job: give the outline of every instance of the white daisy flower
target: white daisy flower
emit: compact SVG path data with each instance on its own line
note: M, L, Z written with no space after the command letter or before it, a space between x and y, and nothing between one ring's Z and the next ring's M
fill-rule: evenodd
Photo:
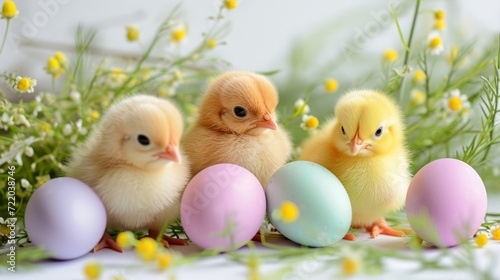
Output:
M424 103L426 99L426 95L423 91L417 90L413 90L411 93L411 99L412 103L416 105L420 105Z
M36 80L29 77L25 77L17 76L15 80L12 84L12 89L20 93L32 93L34 92L34 88L37 84Z
M436 55L440 54L444 49L442 38L438 32L433 32L431 33L430 33L427 39L427 47L431 53L431 54Z
M304 114L302 118L302 122L300 126L305 130L309 130L317 128L319 124L319 120L315 116Z
M296 113L300 111L300 115L301 114L308 114L310 111L310 109L308 105L306 104L304 108L303 105L304 107L305 102L304 99L300 98L294 104L294 112ZM303 108L301 112L300 110L301 110L302 106Z
M461 117L465 122L470 117L471 111L471 105L466 95L461 94L460 90L455 89L446 94L443 100L443 106L448 114L457 115Z

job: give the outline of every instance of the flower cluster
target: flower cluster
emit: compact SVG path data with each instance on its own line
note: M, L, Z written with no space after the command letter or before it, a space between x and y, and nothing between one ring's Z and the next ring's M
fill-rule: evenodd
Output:
M46 68L45 68L48 74L52 75L55 79L59 78L62 74L64 74L68 66L68 62L66 57L63 53L58 51L53 56L48 59Z
M477 233L475 237L475 241L476 245L480 248L484 247L488 242L489 239L496 240L496 241L500 240L500 224L496 224L496 225L491 226L488 231L482 231Z
M124 249L134 248L138 258L149 265L153 265L158 271L165 271L173 265L175 260L175 255L172 251L164 249L162 244L149 237L143 237L138 240L132 232L128 231L124 232L120 232L117 236L116 239L117 244ZM87 279L99 279L104 267L100 264L96 262L89 262L84 267L84 273Z

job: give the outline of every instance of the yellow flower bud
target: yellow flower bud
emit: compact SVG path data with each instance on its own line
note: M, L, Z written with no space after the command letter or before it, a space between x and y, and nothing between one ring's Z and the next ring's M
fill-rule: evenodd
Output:
M67 58L63 53L58 51L54 54L54 58L58 60L58 61L62 67L66 67L68 62L67 63Z
M127 39L129 42L133 42L138 40L140 36L140 30L135 26L128 25L130 26L126 26L126 33Z
M384 53L384 59L389 62L391 63L397 60L399 56L396 50L392 49L387 49Z
M360 269L360 265L358 261L356 259L349 257L347 257L343 259L342 264L342 268L343 274L348 275L353 275L357 273Z
M2 18L9 19L13 18L17 16L19 12L14 2L9 0L5 0L2 7Z
M500 227L497 227L493 229L492 232L492 238L495 240L500 240Z
M285 223L289 223L294 221L298 218L299 214L299 209L296 204L290 201L286 201L282 203L280 211L281 211L281 218Z
M23 91L25 91L29 89L31 85L29 79L25 77L24 77L20 79L17 85L18 90Z
M224 5L228 10L232 10L236 8L239 4L240 3L236 0L226 0L224 1Z
M421 70L416 70L413 76L413 79L418 82L420 82L424 81L426 77L425 73Z
M443 10L437 10L436 12L435 10L434 16L436 20L443 20L445 18L445 14Z
M434 28L438 30L442 30L446 29L446 23L445 21L441 19L442 20L436 20L434 26Z
M172 41L179 43L183 41L186 37L187 35L187 31L186 27L182 26L180 26L172 31L171 36Z
M332 93L336 91L338 89L339 85L338 81L336 79L330 78L326 80L325 85L325 90Z
M61 69L61 65L59 61L56 57L50 57L47 62L47 67L46 69L48 73L52 75L56 75Z
M217 41L215 39L211 39L207 42L207 46L211 49L215 48L217 44Z
M101 265L95 262L92 262L85 265L84 269L84 273L88 280L89 279L98 279L101 273Z
M129 231L124 231L126 232L121 232L117 235L116 240L117 244L124 249L127 249L133 246L136 241L135 237L133 233Z
M171 264L173 260L173 257L171 253L167 252L163 253L159 253L156 257L158 263L158 267L160 270L164 270L168 268Z
M135 248L136 253L137 253L142 260L147 261L151 261L155 258L158 246L157 242L153 239L149 237L145 237L141 239L140 239L137 244Z
M482 248L483 247L487 244L488 240L487 234L481 233L477 235L475 240L478 247Z

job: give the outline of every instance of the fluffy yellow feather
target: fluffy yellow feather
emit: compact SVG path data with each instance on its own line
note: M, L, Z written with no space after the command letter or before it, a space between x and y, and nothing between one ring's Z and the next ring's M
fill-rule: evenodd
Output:
M291 144L286 132L277 126L275 112L278 101L278 96L274 87L268 79L261 75L240 71L231 71L223 74L211 82L201 101L198 118L186 133L183 139L183 146L191 160L191 172L193 176L205 168L218 163L232 163L246 168L256 176L264 187L273 173L286 162L291 152Z
M95 130L83 145L77 148L69 161L66 174L85 182L94 189L101 199L107 211L108 227L115 227L127 230L147 229L155 239L165 221L172 221L179 217L181 195L189 177L189 167L187 159L178 149L183 129L182 117L178 109L168 101L147 95L136 95L117 102L109 108ZM101 242L94 250L108 247L121 252L120 247L105 233ZM168 242L179 242L165 236L164 244L168 247Z
M386 225L384 215L389 212L399 210L404 206L407 190L411 179L409 171L409 154L405 144L404 125L401 118L401 114L396 104L385 94L369 90L349 91L339 99L335 109L335 118L329 122L315 135L306 140L303 147L300 159L315 162L325 167L337 176L344 186L350 198L353 212L352 223L353 227L366 227L374 237L381 233L390 235L403 236L404 232L394 230Z

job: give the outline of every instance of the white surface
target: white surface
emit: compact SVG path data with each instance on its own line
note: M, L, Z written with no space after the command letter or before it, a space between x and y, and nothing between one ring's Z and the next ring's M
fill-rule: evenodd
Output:
M16 273L0 271L0 279L53 279L84 279L83 269L84 265L91 261L96 261L102 264L104 268L101 279L113 279L113 276L121 275L130 280L135 279L167 279L168 272L158 272L154 267L149 267L138 259L134 251L129 250L122 254L106 249L95 253L90 253L81 258L69 261L43 261L30 270L19 266ZM174 272L177 280L212 279L248 279L248 267L230 260L227 255L221 254L182 267ZM354 279L402 279L402 276L406 279L477 279L469 271L457 270L440 271L436 270L428 270L415 273L419 263L395 259L386 259L384 263L386 272L380 275L374 276L359 274ZM308 257L296 266L295 270L281 279L285 280L316 279L335 279L339 272L337 267L322 268L324 257ZM500 279L500 241L489 240L488 244L483 248L474 249L474 261L481 270L492 264L495 279ZM384 249L393 249L410 254L414 254L407 246L408 239L384 236L380 236L371 240L366 232L358 236L358 241L367 246L375 246ZM286 263L286 259L274 263L263 261L261 265L261 271L264 275L278 269ZM500 195L490 195L488 209L492 212L500 213ZM193 245L188 246L173 246L173 250L188 255L202 250ZM426 249L423 254L427 258L437 257L438 253L437 249ZM257 252L261 255L275 251L257 244ZM277 244L292 246L298 246L287 240L276 240ZM453 254L460 254L462 248L453 248L449 250ZM248 248L243 248L238 251L244 253L248 252ZM335 258L339 256L334 252L330 258ZM444 264L451 259L440 259Z

